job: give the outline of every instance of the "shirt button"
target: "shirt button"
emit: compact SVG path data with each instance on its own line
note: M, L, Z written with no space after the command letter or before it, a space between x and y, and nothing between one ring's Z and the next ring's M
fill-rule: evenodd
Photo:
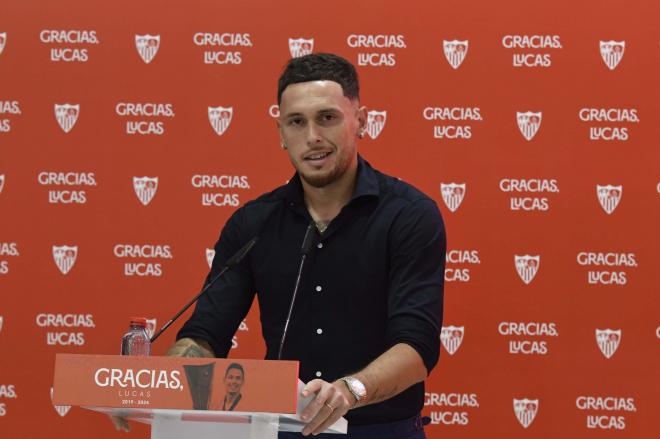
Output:
M322 247L323 249L323 244L324 243L320 242L317 244L317 248L321 249Z
M322 287L320 286L316 286L315 289L317 292L321 292L322 291Z
M316 377L320 377L322 376L322 372L320 371L316 371L315 375Z
M319 335L323 333L323 332L322 328L318 328L316 331Z

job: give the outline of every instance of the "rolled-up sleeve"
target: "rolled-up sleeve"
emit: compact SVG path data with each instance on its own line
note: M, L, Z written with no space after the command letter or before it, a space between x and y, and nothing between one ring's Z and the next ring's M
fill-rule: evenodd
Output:
M226 357L231 347L232 338L241 322L248 312L255 296L252 278L247 260L229 269L205 294L200 297L192 314L177 334L177 340L184 338L202 339L208 342L217 357ZM227 260L251 238L245 230L244 208L240 208L232 215L225 225L215 246L215 255L210 272L205 281L204 286L221 271Z
M408 344L419 353L429 374L437 363L440 351L440 341L439 337L442 324L444 273L445 268L446 238L444 226L440 213L434 201L430 199L418 199L401 210L393 224L389 238L390 250L390 280L388 294L388 315L386 335L388 347L401 343Z

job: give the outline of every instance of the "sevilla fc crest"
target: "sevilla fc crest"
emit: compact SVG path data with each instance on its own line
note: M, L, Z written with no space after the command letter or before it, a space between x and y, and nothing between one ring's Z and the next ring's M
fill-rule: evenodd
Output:
M443 326L441 331L440 338L442 344L450 355L452 355L457 351L461 344L463 340L464 332L464 326L459 327L455 326L449 326L447 327Z
M5 175L3 174L1 175L0 176L0 194L2 193L4 185L5 179Z
M539 129L541 124L542 116L542 112L517 112L517 123L520 130L525 139L529 141L535 136Z
M450 211L455 212L461 204L463 200L465 195L466 187L465 183L461 184L452 183L448 184L441 183L440 190L441 188L441 194L444 202Z
M212 263L215 256L215 250L213 249L208 249L207 247L206 252L206 256L207 262L210 269L212 267Z
M214 130L218 135L222 135L228 128L231 122L233 115L233 107L224 107L220 106L218 107L208 107L208 115L209 121L211 125Z
M160 42L160 35L135 35L135 42L136 48L140 56L145 63L148 64L152 61L156 54L159 48Z
M598 199L602 207L607 214L611 214L615 210L619 203L622 195L622 185L617 186L607 185L602 186L600 185L596 185Z
M289 38L289 47L292 58L295 58L311 54L313 51L314 43L314 39L305 39L301 38L295 39Z
M610 70L614 70L620 62L624 54L625 48L625 41L615 42L617 41L600 41L600 53L602 58L604 62Z
M71 409L71 405L57 405L53 404L53 406L56 412L62 417L63 417L68 414L69 410ZM52 387L51 386L50 391L51 403L53 399L53 393L54 389Z
M2 32L1 34L0 32L0 53L1 55L3 51L5 46L7 37L6 36L6 32Z
M515 255L514 257L516 269L520 277L525 284L529 284L533 279L537 273L540 263L540 255L534 256L527 255L521 256Z
M539 402L538 400L522 399L515 399L514 397L513 402L514 412L518 420L523 427L526 428L532 423L538 411Z
M154 319L146 319L147 324L146 329L147 333L150 338L154 335L156 328L157 322L157 318L152 318Z
M611 358L618 348L621 339L622 331L620 330L615 330L607 329L603 330L595 329L596 339L599 347L604 356L608 359Z
M445 56L450 65L455 69L456 69L461 65L465 58L467 54L468 48L468 40L461 41L457 40L448 41L443 39L443 47Z
M55 104L54 109L55 115L58 123L65 133L68 133L73 127L78 119L80 108L79 104L74 105L68 104Z
M368 134L372 139L376 139L382 131L386 122L387 115L387 111L368 111L367 126L366 130Z
M157 190L158 184L158 177L151 178L146 176L144 177L133 177L133 184L134 190L138 198L142 204L146 206L151 202Z
M71 270L76 261L78 251L77 246L68 246L65 245L61 246L53 246L52 249L53 257L56 265L61 272L65 275Z

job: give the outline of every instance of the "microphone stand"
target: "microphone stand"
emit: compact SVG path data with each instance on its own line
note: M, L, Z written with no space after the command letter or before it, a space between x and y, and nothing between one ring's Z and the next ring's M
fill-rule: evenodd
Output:
M301 260L296 280L292 298L280 343L277 359L281 361L283 348L293 310L294 305L301 279L303 267L307 257L311 249L313 242L315 226L313 220L308 226L305 234L301 250Z
M227 271L242 260L252 248L258 240L258 237L254 237L231 257L227 262L224 268L212 279L204 287L195 297L191 300L155 334L149 341L152 343L176 320L194 303Z

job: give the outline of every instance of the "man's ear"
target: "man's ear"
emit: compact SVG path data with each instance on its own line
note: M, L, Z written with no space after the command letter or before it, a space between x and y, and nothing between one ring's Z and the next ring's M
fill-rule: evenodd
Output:
M280 141L281 148L286 150L287 148L287 146L282 135L281 125L279 117L275 119Z
M366 107L362 106L357 109L358 127L358 132L363 132L366 130L367 124L367 114Z

